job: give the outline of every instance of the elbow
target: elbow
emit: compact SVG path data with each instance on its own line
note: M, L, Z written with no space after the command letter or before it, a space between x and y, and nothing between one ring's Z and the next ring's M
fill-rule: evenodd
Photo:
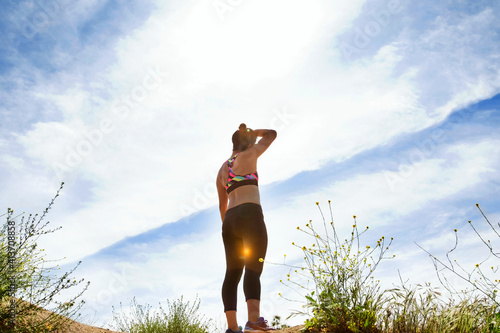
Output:
M272 129L271 136L271 140L274 141L277 137L277 131L273 130Z
M277 131L275 130L269 130L269 132L267 134L268 138L272 140L276 139L277 135Z

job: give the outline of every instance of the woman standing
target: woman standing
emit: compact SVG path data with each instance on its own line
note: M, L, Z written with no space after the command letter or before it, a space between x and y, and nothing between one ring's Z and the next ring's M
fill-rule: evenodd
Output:
M274 330L260 314L260 295L261 291L260 278L263 268L263 263L260 258L264 259L267 248L267 233L260 202L260 196L258 186L257 159L271 144L278 134L273 130L251 130L242 123L232 137L233 151L230 158L223 164L218 173L217 180L217 186L221 218L223 222L222 233L226 258L226 272L222 290L222 297L228 325L226 333L243 332L236 319L237 293L237 288L242 275L245 269L243 285L248 311L248 321L245 326L244 332L257 332ZM262 138L256 143L258 137Z

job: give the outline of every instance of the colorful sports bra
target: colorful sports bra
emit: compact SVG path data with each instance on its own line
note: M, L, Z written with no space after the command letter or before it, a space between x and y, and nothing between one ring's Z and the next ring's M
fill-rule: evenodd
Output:
M258 186L258 175L257 171L243 176L237 175L234 174L232 168L234 162L239 153L238 153L226 162L229 170L229 174L225 188L226 188L228 195L232 191L238 187L246 185L254 185Z

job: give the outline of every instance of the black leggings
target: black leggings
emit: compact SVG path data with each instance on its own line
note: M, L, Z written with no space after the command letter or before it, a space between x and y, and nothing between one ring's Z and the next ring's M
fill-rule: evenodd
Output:
M260 278L263 268L263 262L258 261L260 258L264 259L266 254L268 239L261 206L254 203L244 203L226 211L222 228L222 235L225 249L226 259L226 272L224 282L222 288L222 297L224 305L224 311L236 310L237 304L237 288L243 272L243 268L245 268L245 273L243 285L246 300L253 299L260 300L261 289Z

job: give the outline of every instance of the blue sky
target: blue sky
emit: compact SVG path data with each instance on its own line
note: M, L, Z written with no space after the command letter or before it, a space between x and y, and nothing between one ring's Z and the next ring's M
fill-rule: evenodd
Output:
M467 220L482 221L474 205L479 202L494 222L500 217L499 194L500 55L498 1L331 1L82 1L2 1L0 14L0 202L19 211L40 212L63 180L66 185L51 214L51 222L64 228L41 242L50 257L67 256L66 265L82 260L76 275L91 281L83 321L107 325L112 307L136 297L139 303L155 304L184 295L185 299L201 298L201 311L213 319L223 322L220 288L225 271L215 186L216 171L231 153L230 137L241 121L254 128L274 128L279 137L259 161L261 197L270 239L267 259L280 263L285 252L292 263L301 260L291 242L307 241L295 228L311 219L320 221L315 201L325 207L331 199L335 219L343 232L348 232L355 214L360 225L370 225L369 241L383 235L392 236L395 259L380 267L380 278L386 286L399 281L398 268L413 284L436 280L432 264L415 242L441 255L453 245L453 228L463 231L464 249L461 257L465 265L474 265L483 252L467 227ZM263 275L263 314L285 316L298 306L276 296L285 290L278 280L288 273L284 266L267 265ZM239 298L240 322L246 320L242 293Z

